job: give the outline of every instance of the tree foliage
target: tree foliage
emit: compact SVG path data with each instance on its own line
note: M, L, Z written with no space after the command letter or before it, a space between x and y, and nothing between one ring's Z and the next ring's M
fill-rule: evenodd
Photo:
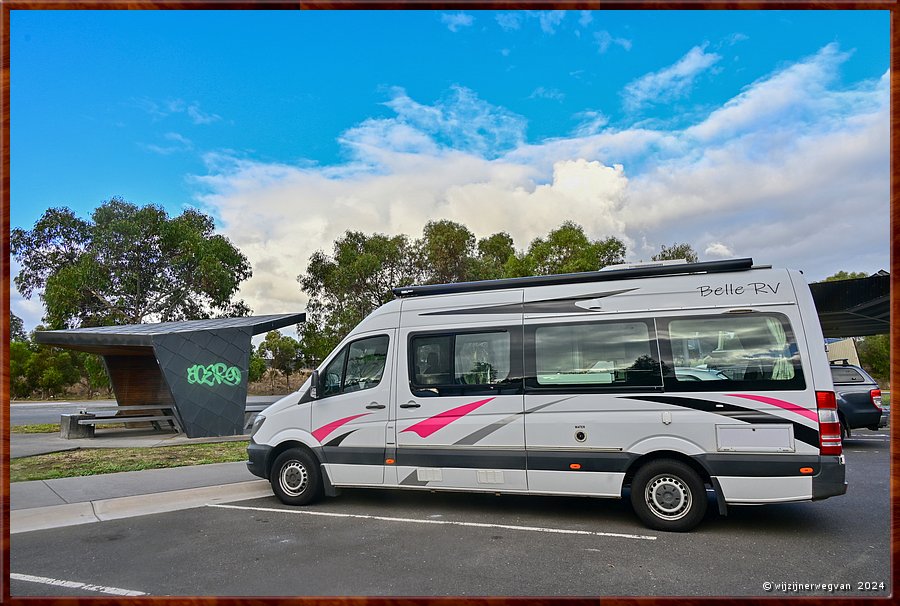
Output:
M16 341L23 342L27 341L27 334L25 333L24 326L22 319L17 316L13 313L10 313L10 337L11 341Z
M263 342L259 343L258 352L260 356L267 357L272 360L272 368L281 372L286 377L289 389L290 387L290 377L297 368L296 364L299 351L299 344L296 339L289 336L283 335L278 330L272 330L267 333ZM275 387L273 374L273 388Z
M73 352L76 365L80 373L82 381L88 389L88 397L91 398L97 393L102 390L109 394L112 390L112 386L102 356L94 354L82 352Z
M358 323L373 310L393 298L392 288L400 285L417 283L422 275L420 257L406 236L367 235L357 231L348 231L334 243L332 256L320 251L313 253L305 273L298 276L301 287L310 297L307 309L307 320L301 329L304 345L304 354L311 358L321 359Z
M28 397L35 388L28 380L27 371L33 353L27 342L16 340L10 341L10 390L12 398L19 398Z
M11 344L11 387L16 397L27 397L38 392L42 398L51 397L61 394L64 388L77 382L81 377L78 366L77 352L49 346L16 342Z
M652 261L678 260L682 259L690 263L695 263L699 261L699 256L689 243L674 243L670 247L663 244L660 248L660 252L652 256Z
M297 277L302 289L309 297L306 322L297 328L301 338L300 354L310 366L322 360L352 328L376 308L394 298L392 289L403 285L444 283L595 270L624 260L625 244L613 237L590 240L582 227L572 222L566 222L543 238L536 238L525 252L517 253L512 237L503 231L478 240L466 226L449 220L428 221L424 228L422 238L411 242L406 236L390 236L349 231L334 242L332 255L319 250L312 256L305 273Z
M567 220L558 228L550 232L546 238L537 238L531 242L526 253L513 258L505 265L505 273L509 276L547 275L589 271L595 271L605 266L624 262L625 246L623 242L613 236L600 240L589 240L581 226Z
M249 359L248 378L248 383L253 383L259 381L264 375L267 369L267 366L265 360L256 349L252 350L251 351Z
M864 278L868 276L868 274L864 272L849 272L842 270L824 279L825 282L838 281L842 280Z
M888 386L890 381L890 339L888 333L879 335L867 336L857 341L857 349L861 364L866 371L873 376L883 388Z
M170 321L204 318L214 315L246 315L250 311L242 301L233 299L240 283L251 276L251 269L245 256L223 236L214 234L213 218L190 208L172 219L163 208L153 205L139 207L117 197L97 207L88 221L78 218L69 208L52 208L45 212L31 230L13 229L9 248L23 268L15 278L17 289L28 299L38 290L46 308L45 322L52 328L139 323L145 321Z
M466 281L474 278L474 254L476 240L474 234L464 225L447 220L429 221L424 227L422 240L418 244L423 263L423 278L425 282L437 284Z
M482 280L499 279L505 277L505 267L515 256L514 242L511 236L503 231L478 240L477 253L474 263L476 279Z
M100 356L93 354L37 344L27 337L23 340L11 340L10 345L10 389L12 398L24 398L38 396L43 398L55 396L78 384L87 392L87 397L91 398L99 392L105 391L108 395L111 391L111 384L104 364Z

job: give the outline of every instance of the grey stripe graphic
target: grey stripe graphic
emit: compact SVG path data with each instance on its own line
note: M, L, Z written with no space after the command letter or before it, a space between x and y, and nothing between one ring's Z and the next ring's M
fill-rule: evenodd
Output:
M454 445L473 445L487 436L514 421L523 413L519 412L502 419L494 423L481 428L455 442ZM573 398L575 396L570 396L562 399L552 401L535 407L525 412L524 414L531 413L557 403Z
M422 481L417 478L417 472L418 471L414 470L404 479L400 483L400 485L405 486L427 486L429 481Z
M463 315L533 313L593 313L594 310L578 307L578 302L614 296L636 290L636 288L629 288L619 290L596 293L572 297L534 301L522 303L501 304L478 307L447 310L432 312L423 312L418 315L422 316Z

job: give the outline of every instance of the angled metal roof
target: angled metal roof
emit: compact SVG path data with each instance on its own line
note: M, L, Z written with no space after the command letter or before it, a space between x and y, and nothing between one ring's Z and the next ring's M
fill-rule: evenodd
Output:
M870 277L809 284L811 290L825 337L840 337L863 336L890 333L890 275L885 272L879 272Z
M151 346L153 336L226 329L249 329L251 336L305 321L306 313L294 313L254 316L206 319L185 321L98 327L35 332L35 342L54 345Z

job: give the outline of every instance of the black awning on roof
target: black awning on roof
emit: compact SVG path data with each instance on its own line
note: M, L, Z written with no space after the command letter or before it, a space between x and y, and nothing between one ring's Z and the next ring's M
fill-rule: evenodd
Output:
M890 329L890 275L885 272L864 278L814 283L810 286L825 337L842 337L863 336L888 333Z

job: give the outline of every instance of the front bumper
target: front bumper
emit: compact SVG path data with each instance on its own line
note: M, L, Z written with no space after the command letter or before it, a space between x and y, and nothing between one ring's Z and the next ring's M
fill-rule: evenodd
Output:
M820 456L820 464L819 473L812 477L812 500L819 500L831 497L845 494L847 490L846 471L844 456Z
M248 449L248 459L247 463L248 469L252 474L268 480L268 466L270 458L270 454L273 448L270 445L258 444L251 440Z

